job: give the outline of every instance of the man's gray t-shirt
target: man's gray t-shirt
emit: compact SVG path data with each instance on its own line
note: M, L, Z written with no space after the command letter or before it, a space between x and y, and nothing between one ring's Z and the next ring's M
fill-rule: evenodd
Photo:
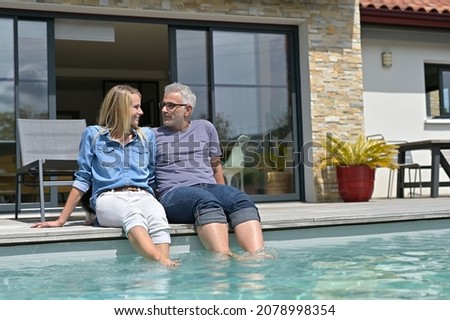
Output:
M189 127L185 130L179 132L173 131L165 126L153 129L156 136L156 181L157 185L156 190L160 198L165 193L175 188L182 186L190 186L202 183L216 183L211 166L211 157L219 157L222 155L217 131L213 125L208 120L192 120Z

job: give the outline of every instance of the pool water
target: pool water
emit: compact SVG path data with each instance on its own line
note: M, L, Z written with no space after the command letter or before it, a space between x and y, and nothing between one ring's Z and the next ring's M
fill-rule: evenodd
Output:
M314 238L310 236L300 239L271 239L284 237L271 236L267 242L267 250L274 255L274 259L249 258L240 252L241 259L221 258L202 250L175 253L174 258L179 260L182 265L173 269L168 269L148 261L133 253L112 257L88 259L77 253L65 262L58 260L52 261L50 252L49 257L10 264L0 263L0 299L175 299L179 300L192 299L210 300L247 299L283 300L292 299L322 300L353 299L450 299L450 229L447 222L447 228L428 230L419 230L381 234L333 236ZM306 231L298 230L294 232L314 234L314 229Z

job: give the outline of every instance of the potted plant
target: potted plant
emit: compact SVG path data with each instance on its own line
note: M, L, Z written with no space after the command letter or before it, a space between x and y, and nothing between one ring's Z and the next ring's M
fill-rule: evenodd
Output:
M269 151L267 155L266 164L270 169L266 174L266 194L283 194L292 192L292 174L290 171L286 171L286 164L288 160L288 155L289 149L286 142L281 142L277 141L274 146L271 146Z
M347 141L333 135L329 134L322 144L323 151L319 156L319 160L316 166L316 170L321 170L328 166L335 166L336 170L339 194L343 201L348 202L353 202L368 201L372 197L374 186L376 168L383 167L394 169L398 166L396 160L397 146L393 144L389 144L383 139L368 139L361 133L355 141Z

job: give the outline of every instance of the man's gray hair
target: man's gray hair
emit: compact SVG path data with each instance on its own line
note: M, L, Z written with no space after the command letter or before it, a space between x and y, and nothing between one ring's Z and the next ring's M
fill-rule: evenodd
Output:
M166 86L164 92L165 94L174 93L180 93L182 99L182 103L191 105L193 110L195 108L196 100L196 95L194 94L189 86L176 82L173 83Z

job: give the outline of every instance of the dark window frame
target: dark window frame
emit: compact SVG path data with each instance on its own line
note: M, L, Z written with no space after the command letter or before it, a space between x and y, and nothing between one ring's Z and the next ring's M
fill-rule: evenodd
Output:
M436 119L450 119L450 86L444 89L444 73L449 73L446 81L450 83L450 64L441 64L425 63L424 67L425 77L425 92L427 96L427 116ZM437 115L432 109L433 105L430 99L429 93L438 90L439 104L439 111ZM445 97L444 94L445 89L449 89L447 96L448 104L446 109L444 102Z

